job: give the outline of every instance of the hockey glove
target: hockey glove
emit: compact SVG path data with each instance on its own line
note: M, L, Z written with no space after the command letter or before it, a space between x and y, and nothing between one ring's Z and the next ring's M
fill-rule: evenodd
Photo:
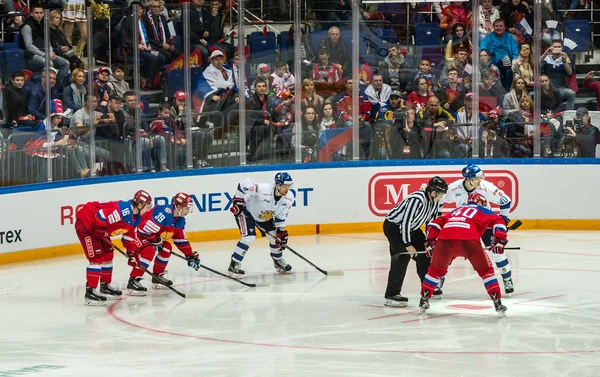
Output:
M94 227L92 234L92 237L97 239L102 240L108 237L108 236L106 233L107 228Z
M426 254L427 257L431 258L433 254L436 244L436 239L428 239L425 244Z
M505 224L507 227L510 221L510 219L508 217L501 215L500 216L505 223Z
M139 253L135 251L128 251L127 253L128 259L129 257L128 264L128 265L134 268L139 268L140 264Z
M284 249L287 245L289 235L288 234L287 230L283 229L277 229L276 234L276 238L277 238L276 242L276 246L281 249Z
M245 204L243 199L234 197L232 200L232 204L229 210L236 217L240 216L245 208Z
M497 254L503 254L504 252L504 246L507 244L508 240L504 239L500 239L494 236L493 241L492 247L491 249L492 253Z
M153 239L149 239L149 241L155 248L159 248L163 246L164 240L159 235L155 235L157 236Z
M197 252L193 252L193 254L186 256L187 263L189 267L193 268L197 271L199 270L200 266L200 260L199 255Z

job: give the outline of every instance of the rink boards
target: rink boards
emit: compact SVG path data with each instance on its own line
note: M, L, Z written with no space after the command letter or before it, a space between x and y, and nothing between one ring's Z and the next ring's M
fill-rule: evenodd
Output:
M229 168L123 176L0 188L0 205L3 215L0 221L0 264L67 255L80 252L73 226L75 212L78 206L89 201L123 200L131 197L136 190L143 189L149 192L157 203L169 202L176 193L182 191L192 195L195 203L193 213L187 216L187 236L192 241L238 238L238 234L233 216L229 211L230 201L240 180L250 177L257 183L271 181L277 171L287 171L293 176L296 201L288 218L288 228L291 235L299 234L359 232L380 232L384 214L407 194L423 187L433 175L440 175L449 182L459 179L466 161L414 161L409 163L372 161L340 164L307 164ZM562 160L529 160L517 162L513 160L486 160L472 161L482 166L487 178L512 198L511 218L523 220L523 229L600 229L598 189L600 181L600 168L595 160Z

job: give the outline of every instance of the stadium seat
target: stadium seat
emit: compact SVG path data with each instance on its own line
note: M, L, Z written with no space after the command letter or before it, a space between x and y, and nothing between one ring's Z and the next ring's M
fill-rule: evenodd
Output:
M4 83L8 82L6 80L7 75L6 77L5 73L5 55L4 51L0 50L0 76L3 80L3 84Z
M17 43L12 42L10 43L4 43L0 44L0 48L1 50L14 49L18 49L19 47Z
M315 49L315 53L319 52L318 51L318 47L320 42L325 39L328 38L328 31L326 30L324 31L315 31L310 34L310 36L313 46Z
M282 52L286 50L287 50L288 45L289 31L282 31L277 37L279 41L279 48Z
M192 91L197 87L198 83L203 72L203 68L201 67L194 67L192 68L191 69L191 85Z
M25 69L25 63L24 54L23 50L19 49L9 49L4 51L5 70L7 77L11 76L13 72Z
M173 45L175 49L182 53L183 53L184 46L183 45L183 38L180 36L178 35L174 37L174 41Z
M563 24L563 39L569 39L577 43L577 46L570 52L585 52L589 51L590 47L591 39L591 34L590 23L585 20L566 20Z
M424 23L420 24L415 24L415 46L441 46L441 30L439 24L435 23Z
M271 62L275 60L277 56L277 42L275 36L264 36L255 36L251 38L250 47L251 56L254 61L267 62Z
M182 69L171 69L167 74L167 82L168 94L169 98L173 98L175 92L179 90L184 90L184 73Z

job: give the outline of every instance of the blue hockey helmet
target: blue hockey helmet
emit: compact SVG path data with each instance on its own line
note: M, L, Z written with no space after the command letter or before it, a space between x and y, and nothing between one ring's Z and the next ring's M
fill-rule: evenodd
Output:
M482 170L476 165L472 164L468 164L462 171L462 176L469 179L474 178L484 178L484 174Z
M286 172L279 172L275 175L274 180L276 185L280 185L284 184L287 185L291 185L293 184L293 180L291 176Z

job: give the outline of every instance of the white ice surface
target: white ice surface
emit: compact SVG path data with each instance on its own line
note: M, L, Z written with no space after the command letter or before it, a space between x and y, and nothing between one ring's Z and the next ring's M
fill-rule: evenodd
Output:
M382 307L389 262L388 244L382 234L290 237L290 246L323 268L345 270L345 276L327 278L287 251L284 255L296 273L289 275L275 275L265 239L258 239L243 260L248 282L266 282L270 287L247 288L203 270L196 272L179 259L172 258L167 270L182 293L203 293L206 298L183 300L168 291L150 291L147 297L126 297L105 307L83 306L86 261L84 255L0 268L0 376L211 376L276 377L369 376L475 376L479 377L600 376L600 327L599 322L600 232L523 231L510 233L510 246L520 246L522 250L508 252L513 271L516 295L503 301L508 308L507 318L497 318L480 279L467 262L457 259L449 269L442 301L431 300L432 307L424 317L417 313L419 282L412 262L402 293L411 299L407 308L394 309ZM235 240L194 244L201 254L203 264L225 272ZM115 254L113 286L124 288L129 271L124 258Z

